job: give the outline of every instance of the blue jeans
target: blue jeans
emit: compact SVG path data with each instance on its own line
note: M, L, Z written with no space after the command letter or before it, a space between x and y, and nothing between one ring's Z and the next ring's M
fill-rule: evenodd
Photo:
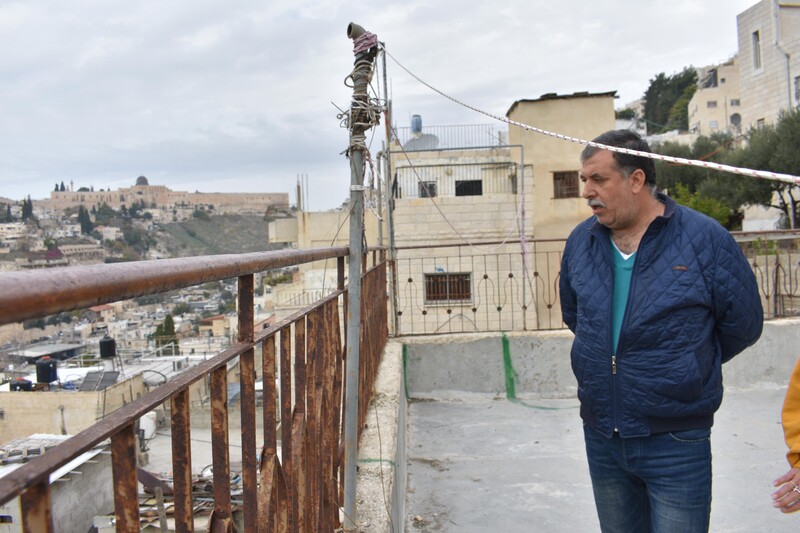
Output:
M711 464L710 429L703 429L654 434L648 437L622 439L616 432L610 440L594 431L591 427L584 425L586 448L595 501L602 533L707 533L709 527L712 475Z

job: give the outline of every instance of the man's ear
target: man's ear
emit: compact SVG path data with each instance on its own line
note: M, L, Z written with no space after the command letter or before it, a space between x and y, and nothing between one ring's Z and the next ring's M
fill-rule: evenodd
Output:
M641 169L636 169L627 177L630 182L632 192L637 193L641 191L645 187L646 177L644 171Z

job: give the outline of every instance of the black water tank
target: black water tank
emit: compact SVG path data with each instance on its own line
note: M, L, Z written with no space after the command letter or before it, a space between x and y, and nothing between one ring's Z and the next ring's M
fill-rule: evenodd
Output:
M57 361L48 356L44 356L36 362L36 371L37 383L44 384L48 384L58 380L57 369Z
M31 381L23 378L18 378L10 383L10 391L33 391L33 385Z
M103 358L112 358L116 357L116 349L115 340L109 336L105 336L99 341L100 357Z

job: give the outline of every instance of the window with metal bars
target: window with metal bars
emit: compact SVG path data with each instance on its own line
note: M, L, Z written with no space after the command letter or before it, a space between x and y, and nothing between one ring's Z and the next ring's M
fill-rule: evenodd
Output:
M471 273L432 273L428 274L424 274L425 282L425 303L470 302L472 301L471 290Z
M554 198L575 198L579 197L579 180L578 171L561 171L557 172L553 172L554 194Z
M437 182L433 181L424 181L418 183L418 196L421 198L429 198L437 196Z

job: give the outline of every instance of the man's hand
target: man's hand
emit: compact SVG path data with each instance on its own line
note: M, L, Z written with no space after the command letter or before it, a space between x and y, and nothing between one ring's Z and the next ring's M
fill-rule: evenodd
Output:
M773 506L784 513L792 513L800 510L800 467L793 467L785 474L774 481L773 485L780 488L772 494Z

